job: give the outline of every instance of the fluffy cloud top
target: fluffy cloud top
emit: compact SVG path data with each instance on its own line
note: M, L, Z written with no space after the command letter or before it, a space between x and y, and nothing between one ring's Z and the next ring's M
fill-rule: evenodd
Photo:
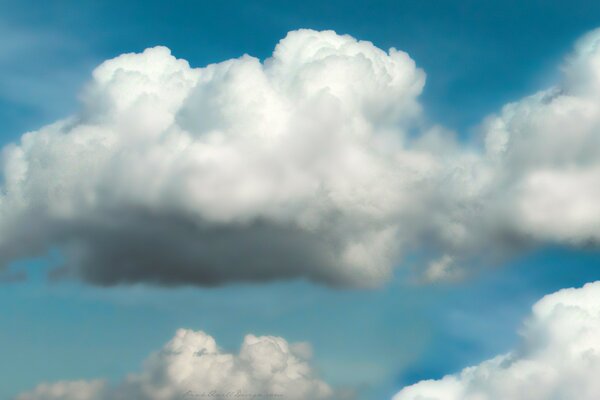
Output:
M4 148L0 202L0 265L58 247L66 263L64 271L101 286L129 282L213 285L236 281L258 281L301 277L333 285L372 286L386 279L407 254L419 254L426 280L463 276L463 268L492 262L523 247L548 242L579 245L600 241L600 55L600 32L593 32L581 40L566 63L563 81L556 87L506 106L500 114L488 118L483 128L484 146L478 147L457 143L443 128L421 129L418 97L424 84L424 74L405 53L392 49L385 53L372 44L330 32L303 30L288 33L265 62L247 56L195 69L160 46L140 53L123 55L99 65L84 93L81 113L23 136L20 143Z
M306 360L310 355L310 348L306 343L290 344L280 337L246 335L238 354L225 353L217 347L215 340L204 332L179 329L174 337L158 352L150 356L145 362L141 372L128 375L119 385L111 385L102 380L84 381L68 381L41 384L31 391L17 396L17 400L161 400L207 398L215 399L238 398L279 398L303 400L308 399L334 399L334 391L326 384L317 378Z
M440 380L423 381L403 389L392 400L570 400L574 399L587 400L596 400L600 391L600 382L597 378L600 374L600 282L595 282L578 289L565 289L545 297L534 305L532 315L525 325L522 333L523 339L520 347L511 353L486 361L479 365L465 369L457 375L449 375Z

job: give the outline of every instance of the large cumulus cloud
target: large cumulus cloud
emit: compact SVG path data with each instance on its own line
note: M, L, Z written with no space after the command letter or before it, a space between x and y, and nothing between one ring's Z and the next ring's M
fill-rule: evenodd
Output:
M449 375L440 380L426 380L405 388L396 395L392 400L569 400L573 399L588 400L597 399L600 392L600 382L597 378L600 373L600 282L595 282L578 289L565 289L545 297L534 305L532 314L526 323L522 332L522 344L512 352L484 362L476 366L467 368L455 375Z
M66 381L41 384L32 390L17 396L16 400L158 400L211 398L215 399L242 398L324 399L342 398L331 387L317 377L307 360L310 356L310 346L305 343L290 344L280 337L246 335L238 354L227 353L218 348L214 339L203 332L180 329L172 340L145 361L141 372L130 374L119 383L112 385L103 380Z
M83 108L77 115L22 136L20 143L6 147L3 154L4 181L0 197L0 264L59 248L65 262L63 271L100 285L133 282L212 285L236 281L258 281L301 277L333 285L372 286L385 280L407 255L416 255L426 280L460 277L467 268L495 262L521 249L550 241L570 245L597 243L600 238L600 129L600 81L598 31L582 39L565 65L564 79L557 86L506 106L499 114L488 118L482 126L483 145L456 141L444 128L424 126L417 98L424 86L424 74L407 54L394 49L384 52L372 44L330 32L302 30L289 33L265 62L248 56L194 69L162 47L120 56L99 65L83 95Z
M67 262L66 269L94 283L136 282L215 284L230 281L304 277L334 284L374 284L390 274L397 224L389 216L405 212L414 200L406 189L421 179L422 165L434 162L414 155L401 158L398 127L409 125L420 109L415 100L424 83L424 75L406 54L393 49L386 53L367 43L330 32L294 31L278 44L272 57L263 63L250 55L197 69L176 58L164 47L150 48L140 54L127 54L100 64L84 94L84 107L80 114L23 136L20 143L4 150L4 185L0 205L0 262L59 247Z

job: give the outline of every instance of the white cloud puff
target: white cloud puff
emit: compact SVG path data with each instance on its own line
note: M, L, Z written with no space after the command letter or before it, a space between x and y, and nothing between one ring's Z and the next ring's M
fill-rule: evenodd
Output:
M17 396L16 400L158 400L213 398L217 399L236 398L279 398L303 400L308 399L333 399L336 395L328 385L316 377L306 358L310 355L310 349L306 343L290 344L280 337L246 335L238 354L226 353L219 349L214 339L203 332L180 329L172 340L145 361L141 372L129 375L116 385L111 385L104 380L82 381L67 381L42 384L30 391Z
M104 285L133 282L210 285L232 282L303 278L332 285L371 287L387 279L407 254L423 261L424 280L464 277L464 269L495 262L525 247L551 242L574 246L600 242L600 69L600 30L583 37L564 66L564 77L560 85L506 106L483 124L483 147L457 142L444 128L423 128L418 98L426 77L407 54L391 48L387 53L366 42L329 31L290 31L264 63L249 55L196 69L161 46L140 53L123 55L99 65L84 93L81 113L22 136L20 143L5 147L3 154L3 183L0 192L0 265L58 248L65 262L63 271L95 284Z
M499 115L489 119L486 124L486 161L495 174L493 192L496 200L505 204L497 207L501 216L508 219L512 230L537 240L576 244L598 243L600 239L600 102L600 30L596 30L583 37L576 45L574 54L568 58L564 66L564 80L559 85L504 107Z
M527 320L522 333L522 342L517 350L484 362L476 366L467 368L455 375L449 375L440 380L426 380L405 388L396 395L393 400L573 400L596 400L600 391L600 382L597 378L600 374L600 282L594 282L577 289L565 289L544 297L534 305L531 317Z

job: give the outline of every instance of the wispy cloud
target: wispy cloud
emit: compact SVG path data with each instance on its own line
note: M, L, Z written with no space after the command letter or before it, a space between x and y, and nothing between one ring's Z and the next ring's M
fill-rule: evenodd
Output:
M60 117L64 117L76 109L76 95L90 70L96 61L87 51L86 46L74 37L42 28L38 30L18 28L0 19L0 100L12 108L23 108L27 110L27 118L13 121L14 127L10 124L10 115L4 106L5 117L1 135L16 133L13 129L22 128L30 129L36 127L32 124L46 123Z

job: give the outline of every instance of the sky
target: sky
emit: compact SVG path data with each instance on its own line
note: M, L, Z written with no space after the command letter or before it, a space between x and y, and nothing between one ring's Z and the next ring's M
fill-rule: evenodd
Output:
M141 362L168 342L179 328L207 332L224 351L245 358L240 346L246 334L278 336L290 343L307 342L312 348L311 371L318 377L299 388L317 398L328 396L322 384L364 400L390 398L403 388L426 379L439 379L519 346L523 321L531 318L531 307L546 294L600 279L597 191L587 190L598 179L597 126L593 117L564 100L576 121L589 118L568 145L561 141L561 113L543 108L546 102L525 97L556 85L593 107L597 98L579 89L578 81L594 90L597 81L587 73L587 53L573 47L586 33L600 26L600 5L590 1L290 2L80 1L32 2L0 1L0 145L17 144L23 134L77 115L4 152L0 224L0 261L7 265L0 283L0 377L0 398L12 398L45 382L104 379L116 384L133 371L154 371ZM296 69L304 67L295 48L314 44L299 33L268 67L244 58L216 71L185 105L178 91L195 89L197 74L159 49L142 57L103 63L124 53L140 53L149 47L162 46L194 68L249 55L265 61L279 41L297 29L329 30L373 43L368 46L335 36L322 37L326 43L346 40L350 49L341 59L363 69L353 54L360 51L401 83L390 83L377 75L361 75L356 86L344 75L320 75L319 62L295 76ZM270 131L288 111L270 98L273 86L296 113L291 116L300 133L357 132L351 139L333 136L330 147L351 149L359 165L309 173L331 192L332 212L307 193L302 179L293 187L259 179L280 168L293 183L307 164L289 142L279 150L282 160L261 146L261 130ZM203 138L181 138L167 128L173 142L159 136L172 111L182 130L226 132L213 140L226 148L202 174L161 155ZM494 146L496 123L509 128L517 148L506 162L468 151L487 136ZM450 183L424 155L443 162L439 170L473 168L472 176L490 170L492 182L479 193L479 183ZM479 200L490 207L484 217L460 216L457 224L467 228L463 244L447 238L446 229L455 236L456 203L470 210ZM341 165L347 160L308 133L296 146ZM94 158L105 150L88 143L111 143L110 131L138 132L162 139L130 138L105 158ZM186 170L206 185L223 178L231 187L251 187L243 192L215 185L213 195L205 197L181 178ZM363 141L361 133L379 135L412 163L406 168L374 141ZM326 78L338 103L306 93ZM97 202L81 206L79 188L98 183ZM164 176L173 183L155 192L137 185ZM156 100L121 103L139 90L159 93ZM147 81L125 76L113 81L120 68L140 68ZM27 161L32 178L21 185L19 156ZM441 190L433 190L410 172L416 168ZM390 241L399 243L401 257L386 253ZM199 213L198 231L181 222ZM556 216L571 206L588 214ZM61 225L45 207L48 203L68 224ZM502 114L503 105L516 101L521 107ZM543 120L539 124L522 121L529 112ZM90 125L102 134L85 143ZM408 57L376 52L394 47ZM345 186L368 187L367 193L347 191ZM381 209L361 208L373 201L384 203ZM388 131L397 132L403 143L387 138ZM248 154L258 154L256 163L244 164ZM268 106L252 102L257 92ZM209 244L196 253L197 239ZM369 245L356 251L354 239ZM398 400L411 400L410 394L398 393ZM544 189L551 178L557 191ZM439 211L441 223L428 220ZM267 125L253 119L266 114ZM513 132L532 131L524 139ZM238 134L236 122L246 123Z

